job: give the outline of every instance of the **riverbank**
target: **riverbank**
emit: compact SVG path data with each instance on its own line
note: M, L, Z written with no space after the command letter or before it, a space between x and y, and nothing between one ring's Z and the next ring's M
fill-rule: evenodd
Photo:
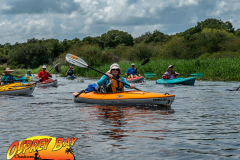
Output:
M163 74L167 70L167 66L171 63L174 67L174 70L180 74L184 74L203 73L203 77L197 80L207 80L230 81L240 81L240 63L239 65L240 58L223 58L221 59L209 59L201 60L197 59L189 60L164 60L160 59L156 60L151 60L145 65L140 67L139 70L140 74L143 75L147 72L151 72L157 74ZM87 77L100 77L103 75L95 71L87 68L82 68L74 65L75 74L76 76ZM59 76L65 77L69 66L61 65L51 71L51 73L57 73L61 75ZM121 75L124 76L124 74L130 66L132 62L126 61L122 61L117 64L119 64L123 72ZM107 72L111 64L104 64L99 67L93 67L103 72ZM13 75L25 75L28 69L15 69L15 72L13 72ZM40 70L41 72L41 66L35 69L31 69L32 74L37 75ZM157 76L147 79L155 80L161 78L161 76ZM140 66L142 62L134 62L136 67ZM51 70L52 66L47 66L47 70Z
M151 72L157 74L162 74L167 70L167 66L171 63L174 67L174 70L180 74L184 74L203 73L203 77L197 79L202 80L208 80L231 81L240 81L240 63L239 65L240 58L224 58L222 59L209 59L201 60L197 59L189 60L164 60L160 59L156 60L152 60L143 66L142 65L139 69L140 74L143 75L147 72ZM74 69L77 76L88 77L100 77L103 75L95 71L84 68L79 68L81 67L74 66ZM121 75L124 76L124 74L130 66L131 62L121 61L123 62L119 62L119 64L123 72ZM103 72L107 72L108 71L111 64L105 64L103 65L95 68ZM61 76L65 76L68 66L61 66ZM161 78L161 76L156 76L148 79L150 79L155 80ZM134 62L136 66L136 67L140 66L142 62Z

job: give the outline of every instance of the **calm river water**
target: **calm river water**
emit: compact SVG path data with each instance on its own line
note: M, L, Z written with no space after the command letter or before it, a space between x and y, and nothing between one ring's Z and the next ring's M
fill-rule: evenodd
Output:
M0 159L6 159L6 154L9 147L14 141L21 141L29 137L42 135L56 137L74 137L78 138L73 147L73 151L76 159L165 159L240 159L240 91L227 91L227 89L233 89L239 86L240 82L202 81L196 81L195 86L170 86L156 85L154 81L147 80L145 84L134 84L138 88L145 91L161 93L167 92L176 95L175 99L170 110L152 108L103 106L75 103L73 100L73 92L80 91L86 88L89 83L96 83L95 79L84 78L84 82L80 82L80 78L73 80L67 80L58 76L59 87L37 88L36 86L32 96L27 97L21 96L0 96L0 104L1 108L0 117Z

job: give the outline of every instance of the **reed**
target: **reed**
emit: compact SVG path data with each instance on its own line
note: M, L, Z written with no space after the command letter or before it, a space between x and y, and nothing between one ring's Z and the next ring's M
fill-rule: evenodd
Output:
M171 63L174 67L174 70L179 73L182 74L203 73L203 77L199 79L204 80L221 80L228 81L232 80L235 81L239 81L240 79L240 62L239 64L240 58L222 58L220 59L206 59L202 60L198 59L188 60L181 59L180 61L179 59L173 60L166 60L160 59L156 60L152 60L148 63L146 65L139 67L139 71L142 75L146 72L150 72L158 74L162 74L167 70L167 66ZM92 70L75 66L74 65L74 69L77 76L86 77L100 77L103 75L93 70ZM122 61L118 63L123 71L121 75L124 76L124 74L130 66L131 63L135 63L136 67L138 67L143 62L137 61L138 62L126 61ZM109 70L111 64L104 64L95 68L99 70L101 71L106 72ZM68 66L61 66L61 76L66 76L65 74L68 68ZM150 79L157 79L161 78L161 76L157 76L152 78Z

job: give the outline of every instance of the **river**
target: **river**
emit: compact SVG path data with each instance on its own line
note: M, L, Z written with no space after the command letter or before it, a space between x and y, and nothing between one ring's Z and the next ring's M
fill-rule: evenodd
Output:
M133 107L129 106L124 107L108 106L103 106L75 103L73 100L73 92L80 91L86 88L89 83L96 83L96 79L80 78L73 80L67 80L61 77L58 77L59 86L46 88L36 87L32 96L8 96L4 95L0 96L0 104L1 108L0 117L0 159L6 159L6 155L10 145L15 141L21 141L29 137L43 135L55 137L74 137L78 138L73 147L74 156L78 159L172 159L240 159L240 91L227 91L227 89L233 89L239 86L239 82L205 81L196 81L194 86L184 86L180 85L170 86L158 85L153 81L147 80L145 84L135 84L136 87L142 90L160 93L167 92L176 96L175 100L170 109Z

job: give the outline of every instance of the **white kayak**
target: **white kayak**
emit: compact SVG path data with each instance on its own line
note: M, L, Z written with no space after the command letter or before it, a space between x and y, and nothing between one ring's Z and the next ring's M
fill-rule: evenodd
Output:
M37 85L39 87L48 87L52 86L53 87L57 87L57 80L47 79L49 80L41 81L43 82L38 82Z
M36 86L36 83L33 83L23 84L19 82L15 82L17 83L12 83L0 86L0 95L31 95L33 92Z

